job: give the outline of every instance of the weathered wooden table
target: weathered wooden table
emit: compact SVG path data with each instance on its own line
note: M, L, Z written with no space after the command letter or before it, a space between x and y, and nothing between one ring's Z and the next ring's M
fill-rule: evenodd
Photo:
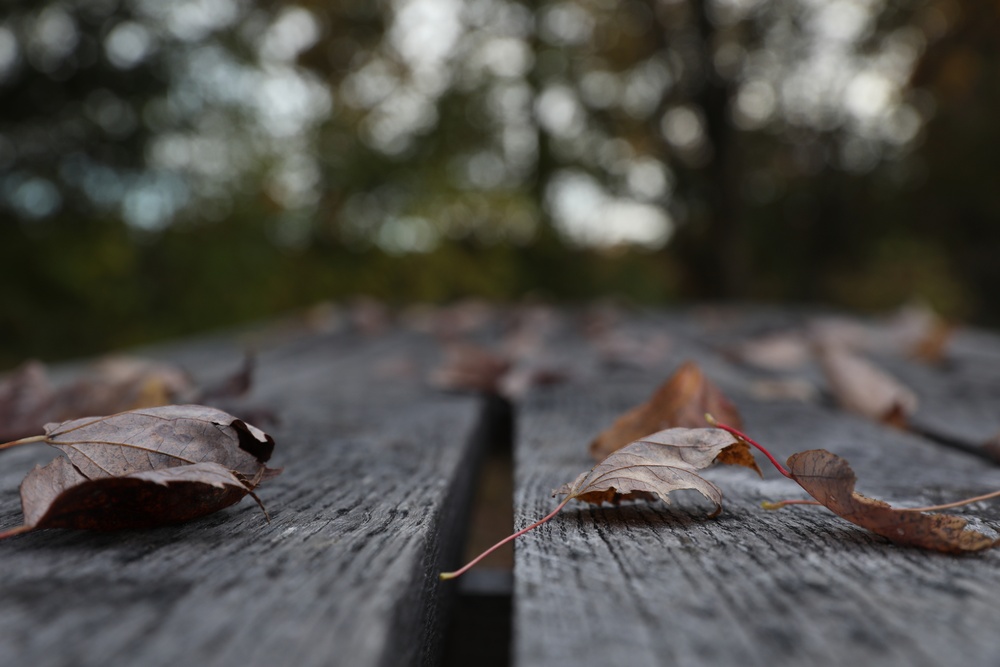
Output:
M586 444L625 410L643 400L685 360L694 360L741 410L747 430L783 458L795 451L824 447L851 460L864 494L911 505L938 503L1000 489L1000 470L982 445L1000 432L1000 337L964 329L953 334L939 363L920 363L883 344L866 355L915 390L922 401L904 431L838 409L813 362L787 372L761 370L732 352L740 343L766 332L803 330L810 315L777 309L704 308L674 312L484 311L477 320L443 312L401 315L379 333L342 323L328 331L295 323L145 350L143 354L177 362L202 378L222 377L251 346L260 360L251 400L276 414L274 463L286 471L259 488L270 524L251 501L181 526L105 534L42 530L0 542L0 663L14 665L320 665L507 664L542 667L617 664L642 665L994 665L1000 662L1000 552L955 557L900 547L815 507L761 510L760 501L805 495L768 466L762 479L745 469L715 468L705 473L725 494L723 514L708 520L705 502L681 492L673 505L638 503L599 508L578 504L517 541L512 574L486 569L454 582L438 582L437 572L458 566L483 458L499 438L514 450L512 489L491 503L513 503L515 528L527 526L556 506L550 491L591 466ZM443 339L503 347L513 366L497 386L509 392L510 403L432 387L428 380L446 357ZM21 523L17 484L30 467L55 455L43 446L0 452L0 529ZM789 380L814 386L818 393L796 398L762 394L762 381ZM1000 526L1000 505L982 503L952 512L980 517L988 529Z

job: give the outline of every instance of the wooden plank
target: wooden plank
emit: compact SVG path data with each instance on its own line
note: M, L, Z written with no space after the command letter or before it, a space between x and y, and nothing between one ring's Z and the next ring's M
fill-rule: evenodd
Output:
M943 442L968 449L996 461L1000 461L1000 336L988 332L965 329L958 331L948 348L947 354L941 362L932 364L911 363L904 360L883 355L875 360L915 392L920 402L912 421L914 427Z
M917 409L910 419L912 428L941 443L966 450L1000 462L1000 348L1000 334L970 327L958 327L949 338L940 362L921 361L914 358L908 349L878 349L857 351L879 368L899 380L916 394L919 400ZM661 318L681 337L693 338L718 351L732 350L739 343L762 333L789 332L805 332L819 318L830 318L831 314L802 310L754 307L693 309L680 316ZM752 391L753 381L795 378L811 384L818 390L820 399L832 406L836 401L818 364L814 362L784 373L767 373L749 366L742 367L743 379L738 382ZM836 315L841 322L852 322L860 329L880 330L872 320ZM637 325L630 322L627 328L634 329Z
M960 655L963 665L993 665L1000 648L994 629L1000 621L1000 552L954 557L897 547L816 507L769 512L760 508L761 501L806 495L795 485L768 468L762 481L743 469L713 469L706 474L725 491L725 512L716 520L708 520L705 502L681 492L675 505L639 504L604 509L573 505L550 523L521 538L515 548L514 663L522 667L592 664L667 665L847 665L948 665ZM554 507L551 490L591 466L585 450L590 439L666 377L666 366L694 357L714 379L721 380L746 417L746 428L782 458L805 449L826 448L849 459L860 477L859 492L910 506L942 502L1000 488L1000 471L978 459L820 405L753 400L745 390L751 383L744 372L689 335L701 327L670 327L675 352L668 363L624 372L607 370L573 386L534 392L519 408L515 476L516 528L538 520ZM561 354L583 356L588 348L568 331L560 337ZM968 512L1000 527L1000 507L981 504Z
M270 430L278 442L272 464L285 467L284 473L258 489L272 517L269 524L251 501L182 526L111 534L41 531L0 542L0 651L6 664L45 665L330 665L399 665L436 664L447 603L436 575L456 563L479 438L474 437L479 408L476 400L425 390L422 379L427 366L435 362L436 346L427 339L402 332L371 338L348 331L334 334L272 337L259 346L259 368L251 402L276 412L281 422ZM51 459L55 452L43 446L5 451L0 480L0 526L21 523L17 484L34 462ZM216 336L206 342L158 349L158 357L194 361L200 375L223 373L237 366L243 352L233 338Z

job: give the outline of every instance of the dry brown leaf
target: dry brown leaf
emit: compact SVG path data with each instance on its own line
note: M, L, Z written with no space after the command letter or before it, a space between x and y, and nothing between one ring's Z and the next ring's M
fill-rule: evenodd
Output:
M522 358L513 355L466 343L447 345L445 358L441 366L431 373L429 381L435 387L446 390L469 391L498 395L511 399L518 399L534 387L556 384L566 381L568 375L562 370L548 365L530 356Z
M720 429L712 428L672 428L649 435L614 452L588 472L582 474L573 482L560 487L552 493L599 505L605 502L616 504L624 500L647 499L658 498L669 504L669 492L682 489L696 490L715 505L714 517L721 511L722 493L714 484L695 473L716 463L743 465L760 472L753 458L747 443Z
M32 529L53 528L100 530L104 531L142 528L179 523L203 516L234 504L252 492L252 486L231 471L216 463L202 463L98 479L88 479L64 457L58 457L44 467L38 467L29 473L21 487L24 527Z
M948 347L956 330L955 325L942 321L936 321L909 349L910 356L917 360L932 364L940 363L947 357Z
M611 367L632 367L644 369L661 364L669 355L674 343L670 336L660 331L642 333L623 330L612 330L591 337L596 352L602 364Z
M982 550L995 546L999 540L967 527L967 519L952 515L930 514L896 509L884 502L866 497L855 492L856 476L847 461L825 450L811 450L791 455L787 462L792 478L820 503L841 517L901 545L910 546L949 553L962 553Z
M820 392L814 383L804 378L788 377L755 380L750 383L749 392L754 398L765 401L796 401L806 403L816 402Z
M630 410L617 419L613 425L595 438L588 449L595 460L600 460L629 443L638 440L651 433L674 427L695 428L705 425L705 413L711 413L721 422L727 423L739 428L742 422L738 411L717 386L708 379L694 362L686 362L644 403Z
M43 364L37 361L28 361L16 369L0 383L0 441L6 441L28 436L38 432L50 412L55 396L54 389L50 383Z
M445 353L445 358L441 366L432 373L430 380L431 384L441 389L472 391L488 393L498 393L500 383L504 375L510 370L512 363L508 358L481 346L463 343L447 346Z
M170 363L124 356L113 356L100 359L71 383L55 386L49 382L44 366L39 362L28 362L0 383L0 443L38 433L46 422L61 421L96 414L114 414L140 408L194 402L221 405L246 393L251 385L254 364L252 355L246 355L242 368L232 375L206 387L198 386L182 368Z
M876 322L864 322L851 318L837 316L816 318L810 322L808 329L809 337L819 347L837 346L861 352L875 352L889 354L905 354L924 361L937 362L945 356L954 328L926 305L911 304Z
M159 406L185 400L197 391L196 385L187 373L174 364L131 357L114 356L101 359L75 382L58 390L49 419L55 421L96 414L111 414L139 408Z
M262 480L279 472L265 467L275 447L273 439L262 431L222 411L202 406L186 405L135 410L104 417L87 418L46 425L46 435L26 439L21 443L42 441L60 449L65 454L44 467L36 467L22 482L21 493L25 525L2 536L39 528L57 527L105 530L146 527L188 520L227 507L249 494Z
M671 491L685 489L696 490L715 505L714 516L721 512L722 493L716 486L695 472L717 463L729 463L751 467L760 474L751 454L748 440L720 428L674 428L655 433L618 450L587 472L581 474L574 481L555 490L552 494L566 496L552 512L497 543L458 570L441 573L440 578L445 581L460 576L501 546L546 523L558 514L571 499L600 505L606 502L616 504L624 500L660 498L669 504Z
M867 360L839 346L830 346L821 348L820 357L821 365L831 390L838 402L844 409L903 429L918 406L917 396L911 390Z

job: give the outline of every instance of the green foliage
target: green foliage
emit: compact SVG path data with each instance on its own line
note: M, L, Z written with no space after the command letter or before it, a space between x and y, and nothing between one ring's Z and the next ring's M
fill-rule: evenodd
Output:
M463 5L455 23L435 18L433 39L414 45L406 40L428 28L406 3L241 3L230 18L208 12L183 30L169 20L172 5L143 0L96 4L49 0L13 3L0 14L0 41L15 39L14 58L0 62L0 356L1 368L31 356L64 358L271 316L313 303L365 294L396 304L463 298L584 300L609 295L650 303L726 298L824 302L865 309L886 308L920 296L947 315L998 324L992 297L1000 290L998 163L998 10L985 4L907 1L860 10L857 35L823 14L824 3L621 2L484 0ZM664 246L587 242L578 228L619 225L624 210L661 225L671 235ZM823 79L822 61L837 56L840 78Z

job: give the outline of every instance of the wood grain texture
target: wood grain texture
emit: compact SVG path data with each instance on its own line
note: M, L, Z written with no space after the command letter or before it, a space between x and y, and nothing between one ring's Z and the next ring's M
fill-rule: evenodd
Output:
M429 340L402 331L371 338L349 332L257 338L259 369L251 402L274 412L281 421L268 429L278 442L271 465L286 467L284 473L257 489L273 519L268 524L257 507L248 501L204 519L171 528L103 534L43 530L0 543L0 652L4 664L51 666L179 665L435 665L447 605L436 574L456 563L477 445L478 401L425 390L422 377L438 350ZM156 356L183 361L197 376L216 377L238 366L243 349L230 334L187 345L158 348ZM0 527L20 523L17 484L34 462L51 459L57 452L44 448L4 451L0 485Z
M725 510L717 520L706 519L711 507L694 495L679 493L673 507L655 503L599 508L576 504L548 524L520 539L515 547L514 663L520 667L556 667L586 664L670 665L942 665L994 665L1000 648L995 629L1000 623L1000 554L994 550L976 556L956 557L898 547L819 508L790 508L776 513L760 509L761 501L806 496L800 488L768 467L762 480L745 470L716 468L706 474L723 489ZM641 368L600 370L575 385L533 392L520 406L515 475L516 528L535 521L555 506L550 491L592 465L585 450L590 439L624 410L640 401L683 360L693 358L726 390L744 414L746 429L782 458L805 449L826 448L849 459L859 476L858 491L905 507L944 502L1000 488L1000 469L912 434L890 429L824 405L751 399L752 376L720 355L711 331L687 316L640 321L626 326L658 326L673 338L672 358ZM1000 528L1000 506L982 504L954 513L982 517L985 529ZM563 355L588 355L588 345L567 331L559 341ZM742 321L720 316L724 332Z

